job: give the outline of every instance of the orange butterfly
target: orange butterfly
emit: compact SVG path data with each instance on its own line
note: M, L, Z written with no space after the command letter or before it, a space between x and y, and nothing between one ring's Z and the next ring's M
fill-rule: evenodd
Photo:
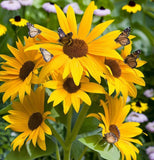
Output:
M105 138L108 143L112 143L112 144L117 142L120 137L120 133L116 125L110 125L109 130L111 131L109 133L105 134Z
M72 42L72 38L73 34L74 33L70 32L67 34L65 34L63 30L60 28L58 28L59 39L60 37L59 42L62 43L64 46L65 44L70 45Z
M137 65L136 59L138 58L141 52L141 50L136 50L136 51L132 53L125 58L124 62L130 66L131 68L135 68Z
M128 37L130 33L131 29L129 26L128 28L127 28L124 30L123 31L115 40L116 42L122 44L120 45L125 46L131 43L130 42L130 41Z

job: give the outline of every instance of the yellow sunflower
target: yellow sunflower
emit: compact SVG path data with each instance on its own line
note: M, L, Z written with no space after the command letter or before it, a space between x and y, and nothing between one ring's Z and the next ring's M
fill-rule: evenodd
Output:
M131 107L134 112L142 113L143 112L147 110L148 108L148 104L147 103L143 103L139 101L131 103Z
M5 26L0 24L0 36L4 35L6 33L7 29Z
M130 13L136 13L137 11L141 11L142 7L141 9L141 5L135 3L135 1L131 0L130 0L128 4L128 5L123 6L122 9L123 10L125 10Z
M26 26L28 21L27 20L20 17L20 16L16 16L13 18L9 19L9 20L11 23L12 24L16 26L22 27Z
M130 44L124 47L124 50L122 50L121 57L122 60L107 58L103 58L97 57L97 62L99 62L99 67L102 71L104 73L103 78L105 78L107 80L109 95L113 94L114 90L118 96L120 92L121 92L125 100L125 102L128 96L136 97L137 93L137 91L134 85L134 83L140 85L145 86L145 81L141 78L144 77L143 73L137 69L136 68L132 68L127 64L124 62L127 55L130 55L132 42ZM146 63L146 61L137 60L137 67L139 67Z
M47 82L44 83L44 86L51 89L55 89L50 95L49 100L48 98L48 103L54 101L53 106L54 107L63 101L63 109L65 114L68 112L72 104L76 112L78 113L80 108L81 100L85 102L86 104L91 105L91 100L87 93L84 92L99 93L104 94L106 93L104 89L101 85L91 82L89 82L88 78L84 77L82 77L81 81L78 86L74 83L73 78L70 77L63 79L61 74L57 74L57 77L55 74L55 80L51 80Z
M14 56L15 57L10 57L6 55L1 54L0 57L7 61L5 62L3 62L1 68L4 70L0 71L0 81L1 81L5 82L0 86L0 92L5 92L3 96L3 102L5 102L10 96L12 101L19 93L19 98L22 103L25 94L26 92L29 96L30 95L31 89L31 84L38 84L38 79L36 75L37 73L38 75L38 69L44 65L44 61L41 54L39 53L38 55L38 51L24 51L25 49L26 48L32 45L33 45L33 39L29 38L27 39L25 36L25 46L23 46L20 40L17 43L17 49L9 45L8 46L9 50L11 51Z
M88 72L92 77L94 77L97 82L101 81L100 77L102 73L101 72L97 64L97 60L94 61L96 55L99 56L103 56L117 59L121 59L121 57L115 49L122 46L114 41L119 36L121 32L118 30L109 33L99 38L104 31L114 20L109 20L98 25L90 32L93 17L93 13L96 7L92 1L87 8L83 16L77 31L77 24L74 11L70 5L67 11L67 17L60 8L56 4L55 6L57 13L57 15L61 30L63 33L65 41L61 40L63 39L57 33L38 25L34 25L34 27L42 31L37 37L38 41L34 38L36 43L45 43L30 47L29 49L35 49L44 48L50 52L55 57L49 62L47 64L41 72L40 77L42 80L51 70L55 70L61 67L63 68L63 79L65 79L70 73L76 85L79 85L82 76L84 72ZM68 39L69 43L66 43ZM50 44L54 42L56 44Z
M93 113L87 116L93 116L97 118L101 122L98 126L102 128L102 134L105 139L108 143L114 144L120 151L122 155L122 160L126 159L127 160L131 160L131 158L134 160L136 160L136 153L139 153L139 151L132 143L132 142L135 143L142 145L142 144L139 140L132 138L139 135L142 133L142 129L141 129L138 127L140 124L136 122L128 122L124 123L124 121L126 117L130 110L130 107L126 106L124 107L125 104L122 98L116 98L108 97L107 100L108 100L106 103L102 101L101 104L103 104L105 115L104 115L101 113L95 114Z
M49 135L53 134L52 133L50 129L45 123L44 121L47 119L49 119L55 121L55 119L49 116L51 113L50 111L44 112L44 89L40 87L34 92L32 91L30 95L31 96L27 95L24 98L23 103L17 102L13 102L12 106L13 110L7 111L11 114L4 116L3 115L3 119L10 123L5 129L10 128L14 131L17 132L21 132L21 134L17 137L14 140L11 145L13 145L13 150L14 150L18 147L19 152L20 150L23 145L25 141L27 142L32 140L33 145L36 146L36 142L42 150L46 150L45 137L45 133Z

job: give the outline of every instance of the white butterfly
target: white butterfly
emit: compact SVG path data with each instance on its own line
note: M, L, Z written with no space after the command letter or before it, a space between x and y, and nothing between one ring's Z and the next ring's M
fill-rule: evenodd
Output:
M44 60L47 62L49 62L53 57L53 55L45 49L44 48L40 48L40 51L43 56Z
M34 27L34 25L30 23L27 23L27 28L28 26L29 32L28 33L31 38L32 38L41 33L41 30L38 29Z

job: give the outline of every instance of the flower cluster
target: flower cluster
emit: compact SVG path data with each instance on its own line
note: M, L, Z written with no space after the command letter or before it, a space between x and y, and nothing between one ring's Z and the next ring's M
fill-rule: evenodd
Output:
M44 104L45 88L52 90L47 101L54 107L58 106L62 102L64 115L68 114L69 110L73 107L76 113L79 113L83 103L91 106L92 102L89 93L98 94L104 94L106 99L100 101L105 113L92 113L88 115L97 118L100 122L99 127L102 128L102 137L107 143L114 144L120 151L122 155L122 159L130 160L132 158L136 160L136 155L139 151L133 143L143 145L138 139L134 138L142 133L138 122L124 122L131 108L137 112L141 113L147 109L146 103L138 102L132 103L132 106L128 105L125 106L128 95L135 98L137 95L136 85L146 86L143 79L144 75L138 68L144 65L147 62L139 59L140 50L132 51L132 39L136 37L130 34L130 26L122 31L116 30L110 32L106 34L102 34L115 20L109 20L99 24L91 30L93 17L93 12L97 15L99 11L92 0L85 12L78 28L75 14L83 14L78 5L74 10L76 2L66 7L63 12L58 5L50 3L46 3L42 6L47 12L56 12L59 23L59 27L56 32L37 24L31 24L17 16L13 19L10 19L10 22L15 25L23 26L27 24L29 31L29 38L24 37L25 42L24 46L18 38L17 48L7 45L14 57L0 54L0 57L6 61L2 63L1 68L3 69L0 73L0 79L3 83L0 87L0 92L4 92L3 99L4 104L10 97L13 102L12 106L12 110L9 111L9 115L2 117L11 124L5 128L10 128L14 131L22 133L12 142L14 151L18 146L19 151L25 142L32 141L34 146L38 145L42 150L46 150L45 137L45 133L51 135L52 131L45 122L46 118L55 121L54 117L48 116L52 113L49 111L44 111ZM13 101L18 98L20 102ZM65 16L64 12L68 13ZM138 110L137 106L141 107ZM102 7L100 10L104 10ZM20 22L20 20L25 22Z

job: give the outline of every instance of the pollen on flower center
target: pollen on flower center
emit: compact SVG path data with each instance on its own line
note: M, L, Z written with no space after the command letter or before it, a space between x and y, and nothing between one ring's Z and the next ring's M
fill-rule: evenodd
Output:
M75 57L76 58L86 56L86 55L88 51L88 47L84 40L74 39L72 39L72 43L70 45L66 44L63 46L63 52L71 58Z
M43 118L41 114L42 113L37 112L33 113L30 117L28 122L28 126L30 130L34 130L35 129L39 127L37 126L40 126L43 120Z
M129 1L128 5L132 7L136 5L137 4L133 1Z
M113 76L117 78L121 76L121 69L118 63L114 60L107 60L106 58L105 63L108 67L109 66L112 72Z
M79 83L79 86L76 86L73 80L73 78L67 78L64 83L63 86L64 89L70 93L74 93L80 89L81 85Z
M17 22L21 21L21 17L19 16L15 16L14 20Z
M31 71L33 71L33 70L35 66L34 62L30 61L27 61L27 63L26 61L20 69L19 77L20 77L22 81L23 79L23 81L27 78Z

